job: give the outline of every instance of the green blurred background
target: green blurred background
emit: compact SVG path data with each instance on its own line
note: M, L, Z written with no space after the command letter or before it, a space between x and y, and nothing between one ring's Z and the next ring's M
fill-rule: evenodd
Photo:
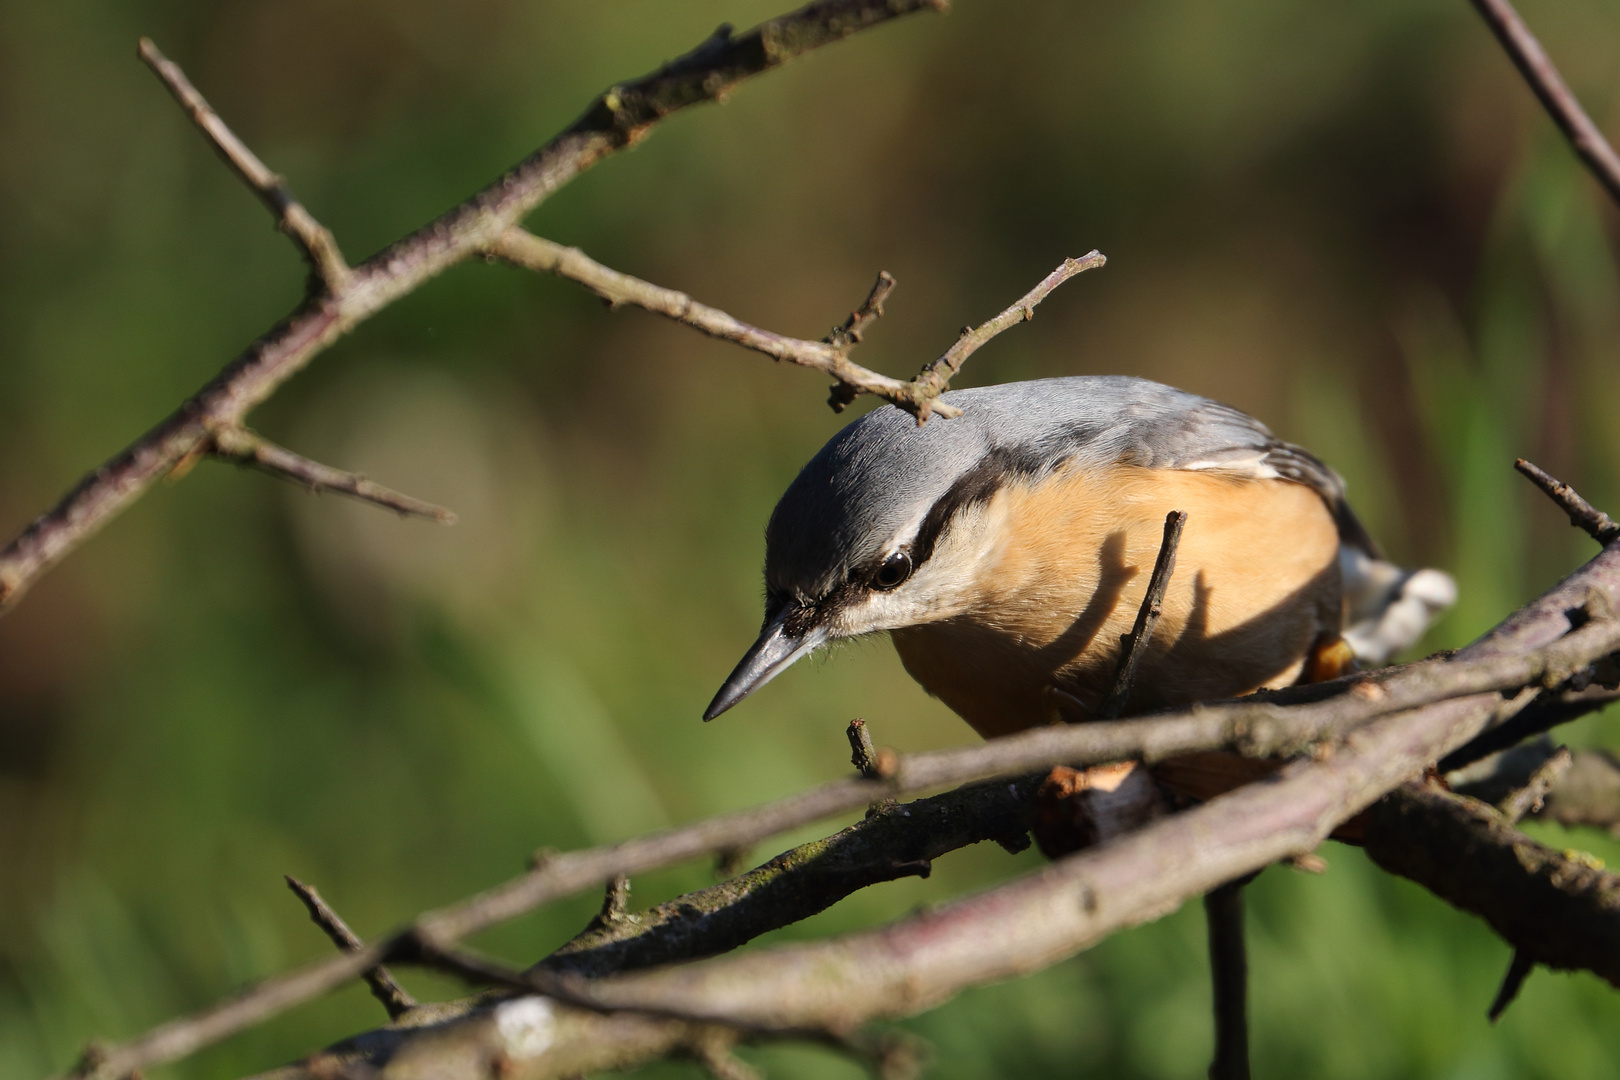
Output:
M572 284L478 263L452 270L324 355L252 418L271 438L457 510L462 524L446 530L208 463L144 499L0 620L0 1078L27 1080L68 1065L90 1036L120 1038L327 949L279 877L309 879L365 934L511 875L534 848L593 844L773 798L848 772L845 721L865 715L881 743L909 750L969 742L968 729L910 682L883 641L800 666L716 724L697 717L758 626L763 521L795 470L845 421L823 407L824 381L633 311L609 312ZM1364 518L1398 558L1455 572L1463 600L1425 645L1460 645L1589 555L1591 545L1510 470L1516 453L1532 457L1611 509L1620 504L1620 436L1609 421L1620 382L1619 224L1464 1L961 0L948 17L917 16L830 48L671 121L543 206L532 226L606 261L783 332L819 337L886 267L901 284L858 360L904 376L1070 256L1098 246L1110 257L972 360L960 385L1073 373L1139 373L1230 401L1318 451L1346 474ZM459 200L570 121L593 94L699 42L721 21L750 26L786 1L4 0L0 28L0 528L9 537L81 475L151 425L299 298L302 264L133 55L136 36L151 34L358 260ZM1325 877L1269 870L1251 890L1254 1055L1262 1077L1610 1077L1620 1056L1620 996L1591 976L1536 973L1500 1025L1483 1018L1509 953L1481 924L1330 843ZM1202 1077L1211 1046L1201 912L1194 906L1029 979L972 992L905 1026L936 1044L934 1076ZM1620 2L1525 0L1524 11L1600 124L1620 136ZM223 1078L266 1068L381 1019L357 987L309 1006L160 1075ZM786 936L867 926L1037 866L992 847L946 857L932 878L869 889ZM524 919L479 942L514 959L535 959L579 929L598 900L588 895ZM854 1067L815 1049L748 1052L775 1077L854 1077ZM707 865L638 879L634 902L650 904L712 880ZM1617 856L1606 837L1542 830L1551 843ZM1620 743L1601 717L1569 730L1572 743ZM456 985L405 974L422 995L453 996Z

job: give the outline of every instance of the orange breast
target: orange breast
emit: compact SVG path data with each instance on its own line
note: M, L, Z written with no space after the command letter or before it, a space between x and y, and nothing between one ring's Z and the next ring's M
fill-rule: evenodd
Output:
M908 672L987 738L1045 723L1044 688L1055 685L1093 708L1105 694L1120 652L1120 638L1134 623L1161 541L1164 518L1174 508L1189 513L1159 625L1139 666L1127 712L1135 713L1294 682L1317 635L1340 629L1337 529L1325 504L1310 488L1287 481L1237 478L1211 473L1118 466L1104 470L1068 469L1035 484L1014 484L997 493L977 520L964 520L963 529L985 528L1000 538L973 567L975 604L967 612L945 620L892 631L893 641Z

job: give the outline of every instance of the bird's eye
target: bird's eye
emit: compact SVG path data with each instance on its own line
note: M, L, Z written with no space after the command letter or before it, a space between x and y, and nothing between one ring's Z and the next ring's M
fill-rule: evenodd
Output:
M911 557L907 552L899 551L888 556L882 563L874 575L872 581L873 586L878 589L885 590L896 588L908 578L913 568Z

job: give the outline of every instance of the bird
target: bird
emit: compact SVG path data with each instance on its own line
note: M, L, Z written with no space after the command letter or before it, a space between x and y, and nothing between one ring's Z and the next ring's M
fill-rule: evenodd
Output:
M703 714L708 721L730 709L803 657L835 642L887 632L907 673L986 739L1053 722L1055 699L1063 720L1095 719L1146 589L1170 510L1188 514L1159 623L1140 653L1124 717L1326 677L1355 664L1377 666L1413 643L1456 598L1455 581L1439 569L1406 570L1386 560L1346 500L1344 480L1314 455L1275 436L1261 421L1225 404L1139 377L1107 375L1061 377L950 391L941 398L961 415L923 424L892 404L875 409L841 429L798 473L771 513L765 532L763 628Z

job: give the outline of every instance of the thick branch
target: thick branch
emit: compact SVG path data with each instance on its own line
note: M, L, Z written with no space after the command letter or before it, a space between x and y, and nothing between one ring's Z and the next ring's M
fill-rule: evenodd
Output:
M950 851L982 841L997 841L1019 848L1027 845L1031 800L1040 780L1034 776L1012 781L994 781L903 804L878 805L863 820L830 837L804 844L741 876L606 925L594 924L539 965L541 969L594 977L709 956L726 951L769 931L797 922L870 885L912 875L928 877L932 860Z
M313 298L260 338L171 416L87 477L0 552L0 612L14 603L36 579L207 442L211 432L241 424L248 412L350 329L458 262L482 251L558 189L597 162L646 135L659 120L681 108L718 98L738 83L808 51L900 15L941 8L941 0L819 0L734 37L727 26L692 51L645 77L610 89L589 106L580 120L469 200L354 268L342 287Z
M1486 919L1494 931L1536 963L1567 970L1589 970L1620 987L1620 876L1542 845L1512 827L1494 807L1416 781L1399 789L1372 809L1366 828L1365 847L1370 857L1385 870L1410 878L1454 905Z
M1473 0L1474 4L1548 113L1569 140L1577 154L1614 200L1620 204L1620 158L1581 106L1536 38L1508 0Z
M364 943L323 899L316 889L289 875L285 877L288 886L305 905L313 922L344 952L353 952L364 948ZM363 977L375 998L382 1004L392 1019L396 1019L417 1005L415 998L398 984L385 966L380 965L365 972Z
M1515 468L1551 498L1569 517L1571 524L1584 530L1601 544L1606 545L1620 537L1620 524L1591 505L1569 485L1560 481L1526 459L1520 458L1515 460Z
M1167 914L1186 899L1282 857L1311 850L1334 826L1467 737L1503 706L1499 696L1487 693L1376 721L1326 763L1302 762L1287 768L1271 783L1249 786L1103 847L1083 851L1014 882L876 930L814 943L753 951L709 961L598 980L576 988L594 1007L683 1016L679 1021L642 1016L635 1037L658 1057L704 1020L758 1033L850 1032L865 1021L922 1012L965 988L1033 971L1095 943L1113 931ZM437 1075L455 1076L452 1063L485 1060L507 1047L486 1008L470 1011L464 1020L392 1041L377 1067L382 1077L419 1075L435 1061L447 1067ZM502 1074L518 1078L555 1077L625 1065L624 1044L604 1041L603 1021L581 1022L560 1008L547 1044L521 1060L509 1060ZM323 1057L274 1075L285 1078L316 1076ZM352 1044L342 1052L352 1055L364 1044Z
M209 442L210 452L219 459L253 467L304 487L311 492L332 492L375 504L405 515L428 518L443 524L454 524L458 519L452 511L372 482L360 474L333 468L299 455L264 438L252 430L237 425L215 432Z
M138 55L152 69L239 178L252 189L277 220L278 227L299 245L326 289L336 292L346 284L350 271L331 232L319 223L295 197L283 177L271 171L227 126L176 64L166 58L150 39L142 37L138 46Z

